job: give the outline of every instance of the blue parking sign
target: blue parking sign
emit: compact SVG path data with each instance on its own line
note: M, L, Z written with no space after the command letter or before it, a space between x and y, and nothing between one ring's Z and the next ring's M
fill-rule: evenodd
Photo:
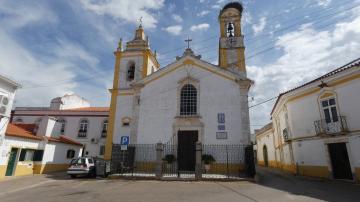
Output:
M129 143L129 136L121 136L120 145L128 145Z

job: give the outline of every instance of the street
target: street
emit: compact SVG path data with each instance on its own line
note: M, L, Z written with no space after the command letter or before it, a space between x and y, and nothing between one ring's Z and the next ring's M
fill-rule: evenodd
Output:
M348 183L305 179L291 176L283 175L261 168L258 172L258 179L256 183L246 181L232 182L212 182L208 181L198 182L166 181L153 181L141 180L137 181L116 179L112 180L108 179L91 179L85 178L75 179L71 179L63 174L43 175L20 177L14 179L6 180L0 182L0 197L2 202L17 201L34 201L38 202L45 201L112 201L207 201L205 202L246 201L359 201L360 195L360 185Z

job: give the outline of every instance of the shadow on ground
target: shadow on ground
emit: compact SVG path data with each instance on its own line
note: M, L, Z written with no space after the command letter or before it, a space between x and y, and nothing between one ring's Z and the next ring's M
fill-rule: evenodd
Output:
M318 199L321 200L334 202L353 201L360 201L360 185L354 183L339 181L334 181L323 179L316 179L300 177L289 174L284 173L280 171L274 169L259 167L257 167L257 184L271 188L284 191L296 195L300 195Z

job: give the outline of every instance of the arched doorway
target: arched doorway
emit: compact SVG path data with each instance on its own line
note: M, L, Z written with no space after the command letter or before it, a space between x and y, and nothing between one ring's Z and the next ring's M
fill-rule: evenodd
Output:
M263 148L263 154L264 164L267 168L268 166L268 154L266 145L264 145Z

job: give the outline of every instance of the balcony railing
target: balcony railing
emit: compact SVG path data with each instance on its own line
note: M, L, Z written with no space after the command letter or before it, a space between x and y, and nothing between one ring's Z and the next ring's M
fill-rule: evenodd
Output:
M333 135L342 134L348 131L348 129L346 119L344 116L338 116L337 118L333 118L334 120L338 120L336 121L331 121L324 119L318 120L314 122L316 134L319 135L324 134Z
M79 130L78 135L78 137L86 137L87 135L87 131Z

